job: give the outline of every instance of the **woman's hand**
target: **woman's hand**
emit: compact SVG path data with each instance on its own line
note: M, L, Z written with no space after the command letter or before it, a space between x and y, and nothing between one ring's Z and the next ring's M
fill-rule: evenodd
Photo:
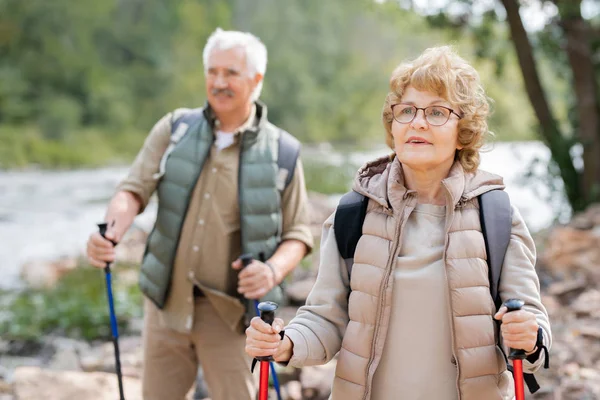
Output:
M250 325L246 330L246 345L245 350L251 357L272 356L276 362L288 362L293 353L293 343L286 335L282 341L279 333L283 328L283 321L279 318L275 318L273 324L269 325L263 321L258 317L254 317L251 321Z
M503 305L495 315L494 318L502 321L501 330L504 344L511 348L525 350L527 354L533 353L535 350L537 338L538 326L536 316L531 312L522 309L517 311L507 312L507 307Z

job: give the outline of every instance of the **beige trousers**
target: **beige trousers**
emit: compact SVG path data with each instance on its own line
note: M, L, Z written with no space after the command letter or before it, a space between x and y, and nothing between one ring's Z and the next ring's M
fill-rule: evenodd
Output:
M224 323L206 298L197 298L195 306L194 326L190 334L181 333L161 326L159 322L159 310L151 301L145 299L145 319L143 336L144 364L142 382L144 400L183 400L194 384L199 363L202 365L205 379L211 395L211 400L249 400L255 398L257 391L255 381L250 371L251 358L245 353L245 335L234 332Z

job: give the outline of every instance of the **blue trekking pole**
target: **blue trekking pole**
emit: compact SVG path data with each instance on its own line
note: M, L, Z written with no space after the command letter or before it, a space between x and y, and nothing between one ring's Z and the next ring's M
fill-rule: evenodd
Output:
M275 368L273 362L269 360L269 365L273 381L274 388L275 388L278 400L282 400L279 383ZM250 264L253 260L252 254L245 254L240 257L244 268ZM261 312L259 309L259 302L256 298L253 301L255 311L257 316L261 316ZM252 371L254 366L254 361L253 363Z
M113 297L112 292L111 275L110 264L108 261L104 270L105 272L106 287L109 306L110 318L112 335L115 354L116 374L117 372L120 400L125 400L123 386L121 369L119 345L118 344L118 327L114 309ZM107 223L99 223L98 226L100 234L105 238L107 227ZM115 246L117 244L111 240L111 241Z

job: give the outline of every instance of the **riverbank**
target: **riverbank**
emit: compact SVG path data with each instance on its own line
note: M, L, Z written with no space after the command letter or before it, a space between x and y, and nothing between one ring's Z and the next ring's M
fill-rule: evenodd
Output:
M114 357L109 337L102 280L99 271L80 266L56 269L56 277L46 285L56 288L65 282L69 284L59 291L70 295L70 302L65 298L38 297L39 309L20 310L22 320L11 321L13 326L19 322L25 330L32 327L41 314L50 313L73 316L74 310L85 319L60 322L53 333L43 332L37 337L9 338L4 334L0 342L0 400L22 400L37 399L41 390L47 390L49 400L75 397L81 400L105 398L115 399ZM550 368L536 374L543 390L529 399L567 400L600 398L600 312L597 306L600 302L600 272L597 267L600 263L600 204L575 217L566 225L557 225L535 235L539 252L537 265L542 291L542 299L550 315L554 337ZM146 234L133 229L120 247L118 267L114 269L117 311L121 329L121 347L123 368L129 399L141 399L139 392L141 365L141 298L127 293L136 291L136 267L127 267L140 259ZM326 399L335 365L335 360L326 366L297 369L285 368L280 371L286 399ZM292 275L289 282L289 305L280 310L279 315L286 320L291 319L299 305L303 303L315 279L318 265L318 252L314 252ZM312 231L318 238L320 225L332 209L326 196L311 195L313 212ZM86 329L73 329L84 320L95 334L84 340ZM82 288L91 280L95 280L96 292L82 294ZM34 303L41 292L31 292L27 297ZM89 298L96 299L98 305L91 305ZM73 309L64 306L69 303Z
M0 290L16 289L22 286L20 275L23 265L51 261L62 257L71 258L82 252L87 238L96 228L95 224L103 219L107 202L112 195L116 185L127 173L127 166L57 171L40 170L18 171L0 171L0 230L4 245L0 247L0 257L3 261L3 278L0 282ZM563 221L568 220L564 197L561 193L550 190L547 182L549 178L541 166L549 156L548 149L540 142L495 143L492 150L483 152L481 168L504 176L507 190L513 203L518 207L533 233L549 226L557 219ZM306 181L309 191L329 195L330 203L335 204L342 193L348 190L357 168L364 162L389 153L389 149L379 146L368 150L342 149L332 145L321 145L316 147L306 146L302 149ZM143 229L150 229L156 210L155 204L151 203L144 213L136 218L135 223ZM540 160L532 170L537 179L527 179L531 167L535 160Z

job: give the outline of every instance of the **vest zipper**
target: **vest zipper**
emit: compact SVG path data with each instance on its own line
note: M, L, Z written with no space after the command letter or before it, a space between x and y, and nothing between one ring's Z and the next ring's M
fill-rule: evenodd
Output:
M447 201L446 210L446 219L445 234L443 255L444 267L444 271L446 279L447 291L447 298L450 315L450 328L452 344L451 346L452 350L452 356L456 362L457 375L456 382L456 387L458 396L458 400L462 399L459 382L460 376L460 364L457 356L455 353L455 332L453 310L450 289L451 291L447 270L447 249L449 242L449 230L452 225L455 214L453 205L451 199L450 191L444 182L442 182L447 192L448 198L451 201Z
M367 400L367 395L370 390L371 382L369 382L369 371L373 362L375 353L375 347L380 327L380 321L382 314L381 310L383 309L384 296L383 295L387 287L396 257L401 243L403 230L401 229L405 224L410 213L405 211L409 208L405 205L397 223L394 235L395 243L389 259L386 266L386 273L381 283L379 294L379 303L377 309L374 334L370 353L370 357L367 365L366 374L366 379L365 392L362 400ZM405 198L409 197L405 194Z

